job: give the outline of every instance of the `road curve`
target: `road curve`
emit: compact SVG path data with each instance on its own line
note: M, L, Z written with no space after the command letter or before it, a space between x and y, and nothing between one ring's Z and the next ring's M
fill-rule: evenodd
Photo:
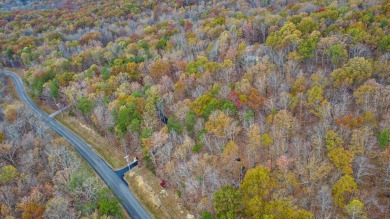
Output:
M50 117L37 106L29 97L24 88L24 85L21 79L15 74L9 71L0 69L0 75L3 74L9 76L13 80L18 95L21 100L34 112L36 116L40 118L50 127L61 136L67 140L80 154L95 170L114 193L118 199L119 199L129 215L134 219L147 219L151 218L131 192L127 186L117 174L84 142L72 132Z

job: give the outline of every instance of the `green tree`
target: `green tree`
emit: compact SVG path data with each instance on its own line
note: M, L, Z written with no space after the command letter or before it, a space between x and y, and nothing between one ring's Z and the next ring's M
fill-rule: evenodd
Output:
M179 120L176 116L172 115L173 116L169 117L167 125L168 129L168 130L173 131L174 131L179 134L181 134L182 130L182 127Z
M248 124L250 124L254 122L254 114L253 110L247 110L244 116L244 122Z
M238 216L239 216L242 210L242 196L239 190L235 189L231 186L224 186L219 190L214 193L213 199L214 207L218 213L217 214L217 218L226 219L234 219Z
M110 78L111 72L105 67L103 67L102 72L102 76L103 80L108 80Z
M11 59L13 56L14 52L11 46L7 48L6 53L8 58Z
M131 119L132 109L128 108L124 108L119 111L118 116L117 128L123 133L125 133L127 130L127 126L130 125L131 121L132 121Z
M141 130L141 119L137 118L135 118L131 121L130 126L130 130L134 133L139 133Z
M82 112L84 116L89 115L92 111L95 106L95 103L87 98L86 97L82 97L78 100L77 105L78 109Z
M147 42L143 40L139 40L137 43L138 46L146 51L150 50L149 49L149 46Z
M190 75L198 73L198 68L203 67L206 61L207 62L208 62L207 58L203 57L207 60L203 61L201 60L203 60L200 56L199 58L198 56L197 61L192 61L187 64L186 71L187 74Z
M349 29L345 32L352 37L352 41L355 43L362 43L364 40L368 35L364 29L360 27L353 27L351 28L347 28Z
M292 47L298 45L301 41L301 31L297 30L296 26L294 23L290 22L286 22L281 28L280 30L271 33L268 37L266 41L266 45L278 49L284 49L288 47Z
M116 200L110 200L102 198L98 200L98 209L100 214L105 215L114 215L114 216L119 214L120 210L119 202Z
M34 77L33 78L31 81L30 85L32 89L34 92L34 94L39 96L42 94L43 90L43 85L47 82L54 78L55 74L53 70L50 70L39 75L31 75L33 74L29 75Z
M379 41L378 45L379 49L384 52L390 52L390 35L386 35Z
M338 88L344 86L349 87L354 86L358 86L363 83L368 79L370 78L373 72L373 67L372 62L362 57L355 57L357 58L350 59L347 64L345 64L342 68L336 69L336 70L332 72L332 78L334 82L334 85Z
M237 112L237 109L231 101L222 101L221 106L221 110L223 110L226 114L230 116L234 116Z
M186 129L189 133L193 133L194 127L197 117L194 111L192 110L190 110L185 121L185 127Z
M379 144L383 149L387 147L388 145L389 147L389 131L390 130L386 129L384 130L379 134L378 139Z
M50 86L50 93L53 98L58 99L59 93L59 83L57 79L55 78L51 81Z
M306 35L312 33L314 31L319 29L319 23L315 21L310 17L304 17L297 26L297 28L300 32L301 30L302 35Z
M116 216L120 214L121 209L118 201L113 195L106 187L105 189L103 189L99 192L98 205L99 214L104 215L109 215Z
M6 166L4 166L1 168L0 179L0 184L7 184L12 182L19 176L19 172L18 171L14 166L10 165Z
M156 44L156 49L158 50L162 50L166 47L167 43L168 42L164 39L160 39Z
M214 218L213 214L208 211L204 211L200 217L200 219L214 219Z
M336 45L332 45L326 52L327 54L330 58L331 62L334 66L335 67L339 67L348 60L348 51L338 44L334 44Z
M315 54L314 54L319 38L318 36L309 36L308 38L303 40L298 47L298 52L302 58L303 60L307 60L313 58Z
M193 152L196 153L200 153L201 150L203 145L201 144L195 144L193 148L192 149Z
M137 109L136 105L133 101L126 106L122 107L119 111L117 117L117 128L120 132L125 133L128 129L129 126L132 132L140 132L141 121L142 117L140 113Z

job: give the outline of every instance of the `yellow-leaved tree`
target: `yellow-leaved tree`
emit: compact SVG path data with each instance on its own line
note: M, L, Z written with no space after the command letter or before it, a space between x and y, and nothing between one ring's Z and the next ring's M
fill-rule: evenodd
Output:
M358 188L356 182L355 182L353 177L349 175L343 175L333 186L333 190L332 188L334 202L336 205L340 207L344 207L345 203L346 200L350 199L353 194L353 193L358 191Z
M284 197L280 198L275 198L278 197L273 195L273 191L279 187L276 181L270 173L270 169L262 166L257 167L249 170L246 174L240 186L240 190L242 194L242 198L245 209L247 215L254 218L270 218L281 219L285 218L298 219L309 219L314 217L311 212L301 209L294 205L290 199Z
M270 199L270 193L273 189L277 187L276 183L270 176L270 170L266 167L260 166L249 170L246 174L240 186L240 190L242 191L243 195L243 202L245 206L246 212L247 214L252 216L255 218L259 218L265 213L264 209L265 205Z

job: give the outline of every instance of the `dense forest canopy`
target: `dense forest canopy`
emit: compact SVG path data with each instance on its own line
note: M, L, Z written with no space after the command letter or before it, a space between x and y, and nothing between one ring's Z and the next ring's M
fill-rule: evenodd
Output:
M61 0L56 0L52 1L48 0L2 0L0 3L0 11L7 11L28 10L34 10L51 9L56 8L58 7Z
M176 190L183 205L198 217L207 218L345 218L385 218L390 216L390 153L389 140L390 118L390 40L389 29L390 3L386 0L297 1L293 0L276 0L152 1L83 1L41 2L40 5L55 5L53 9L37 10L17 10L0 13L0 62L3 67L18 67L26 69L24 78L34 98L54 106L58 103L65 105L73 104L70 114L90 124L116 147L128 149L143 158L144 162L155 175L165 180L167 188ZM161 121L162 115L168 119Z

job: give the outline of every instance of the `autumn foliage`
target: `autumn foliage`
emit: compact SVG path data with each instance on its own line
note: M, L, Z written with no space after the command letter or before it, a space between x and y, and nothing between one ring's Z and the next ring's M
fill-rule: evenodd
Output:
M386 218L390 213L388 206L390 105L389 24L389 2L384 0L322 1L271 0L263 1L166 1L123 1L26 1L25 5L10 0L0 6L0 66L24 68L23 79L32 97L56 109L58 104L71 106L68 114L94 128L118 150L126 149L139 157L157 178L166 180L165 187L178 195L176 205L198 218L214 217L219 218L344 218L351 217ZM8 168L9 177L13 175L11 169L19 164L13 153L20 153L10 136L20 139L25 137L10 132L9 126L0 126L0 166ZM0 122L6 122L21 130L30 127L19 121L24 111L20 105L8 101L0 106ZM46 206L46 213L65 201L55 198L48 204L37 202L35 208ZM7 212L14 212L15 205L1 207ZM8 181L25 179L21 174ZM100 204L103 211L111 202ZM15 216L23 216L21 211Z

